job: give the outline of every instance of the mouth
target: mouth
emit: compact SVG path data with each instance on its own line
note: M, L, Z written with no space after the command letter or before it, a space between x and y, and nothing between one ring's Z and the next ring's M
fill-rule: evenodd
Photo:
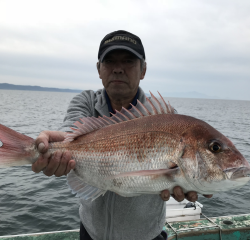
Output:
M124 81L120 80L112 80L111 83L119 83L117 84L126 83Z
M224 172L227 176L228 178L232 180L232 179L236 179L244 177L250 177L250 167L241 167L237 168L232 168L224 170Z

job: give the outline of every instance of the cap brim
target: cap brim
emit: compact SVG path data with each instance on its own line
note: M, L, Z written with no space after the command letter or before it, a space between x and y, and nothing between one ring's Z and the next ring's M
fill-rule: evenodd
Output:
M120 45L113 45L115 46L111 46L104 51L102 55L101 55L99 60L102 62L103 62L104 57L111 51L119 49L121 49L129 51L135 55L140 59L143 59L143 56L131 48L126 46Z

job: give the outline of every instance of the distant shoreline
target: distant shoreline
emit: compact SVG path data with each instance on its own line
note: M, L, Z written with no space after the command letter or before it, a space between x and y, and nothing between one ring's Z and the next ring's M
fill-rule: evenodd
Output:
M79 93L83 91L83 90L64 89L56 88L50 88L37 86L21 85L17 85L5 83L0 83L0 90L19 90L34 91L38 91L55 92L64 92Z
M0 90L16 90L31 91L50 92L61 92L76 93L80 93L84 90L72 89L50 88L46 87L35 86L25 85L17 85L5 83L0 83ZM194 92L161 92L161 95L166 98L182 98L205 99L211 99L230 100L240 100L238 99L222 99L216 96L209 96L202 93L197 92L193 91ZM150 94L146 93L145 93L147 97L150 97ZM248 100L241 100L244 101L250 101ZM157 95L158 94L154 95L157 96Z

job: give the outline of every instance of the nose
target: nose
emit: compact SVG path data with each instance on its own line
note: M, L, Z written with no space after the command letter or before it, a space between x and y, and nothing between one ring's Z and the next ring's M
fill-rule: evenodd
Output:
M115 66L114 64L113 73L116 74L123 74L124 72L122 65L120 62L116 62Z

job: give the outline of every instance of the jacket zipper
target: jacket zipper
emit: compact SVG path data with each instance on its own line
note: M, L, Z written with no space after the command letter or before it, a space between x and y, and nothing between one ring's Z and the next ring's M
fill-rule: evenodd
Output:
M115 193L113 193L109 191L108 194L106 207L105 216L106 225L105 228L105 233L103 239L106 240L112 240L113 224L113 213L114 207ZM109 211L110 208L110 213Z

